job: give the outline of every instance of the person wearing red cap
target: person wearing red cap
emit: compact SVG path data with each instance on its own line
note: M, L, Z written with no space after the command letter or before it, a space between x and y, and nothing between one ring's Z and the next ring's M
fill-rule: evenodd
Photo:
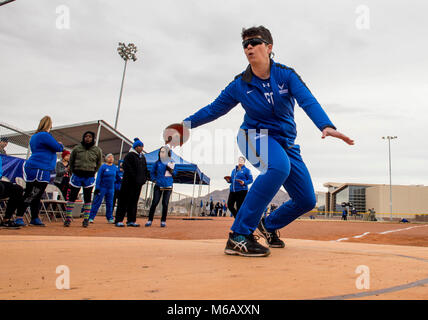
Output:
M69 188L69 179L70 181L69 167L70 151L66 150L65 149L62 153L62 160L58 161L55 168L56 176L54 180L54 184L59 188L62 194L64 199L67 200L67 195Z

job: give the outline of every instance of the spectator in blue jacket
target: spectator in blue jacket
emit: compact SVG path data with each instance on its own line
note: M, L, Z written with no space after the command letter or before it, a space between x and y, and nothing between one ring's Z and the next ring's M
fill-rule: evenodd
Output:
M9 198L8 199L4 216L0 224L0 228L1 227L12 229L19 229L20 227L12 218L12 217L22 200L23 190L20 186L7 181L0 180L0 195L0 199L5 200L3 199ZM0 179L3 177L2 162L2 156L0 156Z
M40 200L50 180L51 173L55 170L57 159L57 153L62 152L64 148L62 144L56 141L50 133L52 126L52 121L49 116L45 116L41 120L35 134L31 137L30 142L31 155L24 165L24 178L26 185L22 203L18 208L16 223L21 226L26 226L23 220L23 216L29 205L31 210L31 218L30 225L35 226L45 226L39 218Z
M316 198L310 174L300 154L300 146L295 144L297 133L294 117L295 100L322 133L322 138L330 136L340 139L350 145L354 144L353 140L338 131L321 106L296 71L290 67L277 63L272 59L273 39L269 30L262 26L242 30L241 36L243 49L249 64L245 71L238 75L234 79L220 94L215 101L183 120L182 124L187 128L195 128L212 121L224 115L239 103L245 110L245 116L237 137L239 149L250 163L261 171L244 201L231 228L224 253L243 256L267 256L271 251L256 241L253 232L258 229L270 247L285 247L284 243L279 237L277 230L281 229L315 206ZM273 198L282 185L292 198L266 218L261 220L263 211ZM173 146L179 142L173 141Z
M172 192L173 186L173 176L176 174L175 169L175 164L171 157L171 151L168 146L164 146L159 149L158 159L153 165L150 172L151 178L155 184L154 189L154 193L152 203L150 208L148 222L144 225L147 227L151 227L156 208L162 196L162 208L161 227L166 227L166 222L169 200Z
M225 178L228 183L230 183L230 191L227 204L229 209L234 217L235 218L247 194L248 190L248 185L253 182L253 178L251 172L245 165L245 158L241 156L238 161L238 165L232 170L231 176L226 176Z
M119 172L118 167L114 165L114 157L111 153L105 156L106 163L103 164L98 171L96 181L94 193L95 196L93 202L90 213L89 220L90 223L93 223L95 218L104 198L105 198L106 208L106 218L109 223L114 224L113 213L113 204L115 188L116 181L118 180Z
M347 208L344 208L342 212L342 220L347 220L348 213Z
M116 205L116 202L119 196L119 194L122 183L124 173L123 166L123 160L119 160L118 163L118 174L117 179L115 183L115 189L113 201L113 209Z

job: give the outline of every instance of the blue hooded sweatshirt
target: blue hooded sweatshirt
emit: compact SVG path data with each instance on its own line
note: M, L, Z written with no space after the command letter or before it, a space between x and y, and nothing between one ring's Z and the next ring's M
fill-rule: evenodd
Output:
M46 132L38 132L31 137L30 142L31 155L29 159L25 162L25 167L33 169L38 169L50 171L54 171L57 161L57 157L56 152L63 152L63 145L57 142L50 133Z
M269 134L277 137L285 142L288 148L293 146L297 135L296 126L294 119L294 106L296 101L314 123L321 131L327 127L336 128L295 70L271 60L270 68L270 78L266 80L260 79L253 74L250 65L229 84L212 103L201 109L191 116L187 117L184 121L190 121L190 127L195 128L223 116L240 102L246 113L241 128L245 129L268 129Z
M242 165L241 170L237 170L238 166L236 166L233 170L231 174L230 184L230 192L236 192L244 190L248 190L248 185L252 183L253 182L253 178L251 172L247 167L243 166ZM245 183L242 185L236 180L241 180Z

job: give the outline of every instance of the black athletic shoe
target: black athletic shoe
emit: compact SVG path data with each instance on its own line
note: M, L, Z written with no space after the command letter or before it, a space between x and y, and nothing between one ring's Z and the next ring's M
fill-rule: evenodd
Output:
M253 234L247 235L241 235L233 233L229 233L229 237L224 251L226 255L227 254L232 255L237 255L251 257L261 257L270 255L270 250L257 242L258 236L254 236Z
M84 219L82 223L82 227L87 228L89 225L89 219Z
M270 232L266 229L264 223L266 218L262 218L257 228L260 234L266 241L269 246L269 247L276 248L283 248L285 247L285 243L279 238L280 235L278 230L273 231L275 232Z
M20 226L17 224L12 220L7 220L9 221L3 221L0 225L0 227L11 229L20 229Z
M70 227L71 221L71 219L70 218L66 218L64 222L64 227Z

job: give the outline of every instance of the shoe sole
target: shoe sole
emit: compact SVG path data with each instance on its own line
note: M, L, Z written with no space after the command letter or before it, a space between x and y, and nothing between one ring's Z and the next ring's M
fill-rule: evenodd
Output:
M46 225L37 225L29 224L29 226L36 227L46 227Z
M270 245L266 242L268 241L265 242L269 245L270 248L285 248L285 244L284 246L280 245Z
M268 256L270 255L270 251L265 253L256 254L250 253L239 252L234 250L229 249L225 249L224 252L225 254L230 255L235 255L247 257L263 257Z
M14 227L0 226L0 228L5 229L10 229L12 230L15 229L13 230L20 229L20 227Z

